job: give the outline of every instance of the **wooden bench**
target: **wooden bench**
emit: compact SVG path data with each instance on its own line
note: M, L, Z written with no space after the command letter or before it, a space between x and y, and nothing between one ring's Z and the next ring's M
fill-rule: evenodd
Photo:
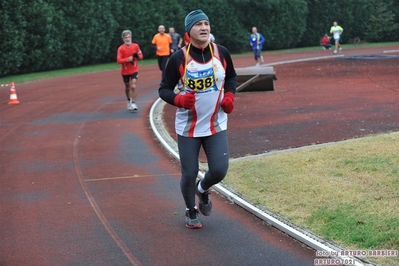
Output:
M244 91L274 91L274 80L277 80L276 73L272 66L256 66L258 67L237 68L235 69L237 74L237 83L238 87L236 89L237 92Z

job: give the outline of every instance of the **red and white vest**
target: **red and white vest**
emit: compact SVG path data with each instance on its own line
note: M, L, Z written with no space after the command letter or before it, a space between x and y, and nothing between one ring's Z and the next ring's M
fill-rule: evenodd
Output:
M191 137L203 137L215 134L227 129L227 123L228 117L219 104L223 98L224 94L223 90L225 77L225 70L220 58L219 50L216 44L210 43L212 46L213 57L209 61L204 63L195 61L192 57L186 55L186 46L181 49L185 57L185 65L182 70L180 82L184 85L179 94L183 94L196 90L195 94L196 100L194 109L190 110L182 108L178 108L176 112L175 127L176 133L182 136Z

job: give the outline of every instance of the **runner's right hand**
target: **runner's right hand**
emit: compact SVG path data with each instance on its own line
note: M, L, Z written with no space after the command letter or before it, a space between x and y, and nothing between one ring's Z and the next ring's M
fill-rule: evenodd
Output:
M178 107L187 109L191 109L194 107L196 99L194 94L196 93L193 91L185 94L178 94L174 99L174 104Z

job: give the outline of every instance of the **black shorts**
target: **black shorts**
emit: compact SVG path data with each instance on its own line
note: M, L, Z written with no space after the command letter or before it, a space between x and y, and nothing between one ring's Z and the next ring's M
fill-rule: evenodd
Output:
M123 80L125 83L130 82L131 79L138 79L138 72L136 72L130 75L122 75Z

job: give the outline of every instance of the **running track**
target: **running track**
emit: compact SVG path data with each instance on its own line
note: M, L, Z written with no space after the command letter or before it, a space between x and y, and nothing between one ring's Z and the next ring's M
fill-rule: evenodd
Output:
M20 105L8 106L9 90L0 88L1 107L0 148L1 161L0 252L0 265L313 265L314 251L280 232L217 194L213 194L214 211L211 217L202 217L203 229L190 231L184 227L184 206L179 187L179 163L161 147L150 128L148 116L152 103L156 100L160 74L155 65L140 69L138 112L132 113L125 110L122 81L117 71L63 77L16 85ZM275 102L268 97L260 98L258 93L245 93L237 95L235 116L231 116L229 135L233 157L260 153L269 149L278 149L337 140L399 129L398 86L398 63L396 59L388 69L393 72L389 80L366 77L352 76L341 67L342 73L348 83L338 87L350 91L352 107L356 97L355 88L360 86L373 112L366 108L342 116L349 126L353 120L368 126L358 131L345 127L344 133L331 130L334 120L320 124L316 135L312 135L311 121L327 117L334 113L337 93L331 90L319 90L329 93L328 113L320 104L309 113L309 102L303 100L317 94L309 85L323 80L322 74L316 79L305 73L314 73L316 69L306 72L306 63L288 70L288 65L277 66L276 92L260 94L285 99ZM327 55L327 51L265 55L266 63L302 58ZM237 68L253 65L253 58L248 56L233 59ZM280 121L281 127L273 126L275 131L269 131L267 142L261 132L270 121ZM347 50L344 54L381 53L382 47L374 50L361 49ZM171 127L170 109L165 109L165 126ZM288 93L290 87L297 91L302 81L302 93ZM298 129L309 133L298 139ZM384 89L376 91L371 83L377 88L382 84ZM374 120L360 117L366 113ZM293 100L297 108L292 108ZM272 114L265 119L265 114Z

